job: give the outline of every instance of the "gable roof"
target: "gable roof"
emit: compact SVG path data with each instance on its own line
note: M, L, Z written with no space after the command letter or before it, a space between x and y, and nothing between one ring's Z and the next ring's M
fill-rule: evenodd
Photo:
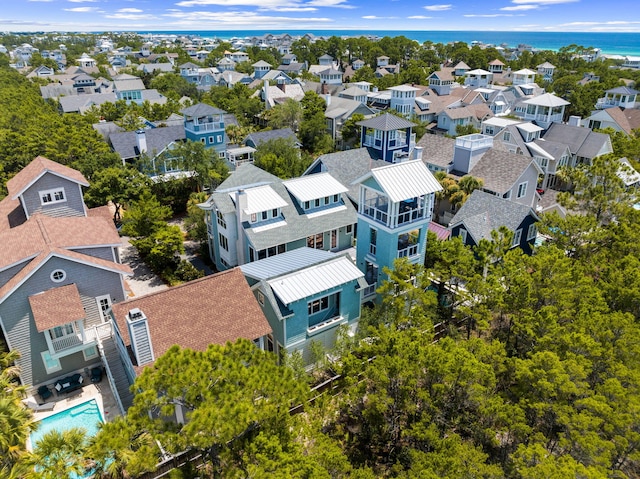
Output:
M327 196L331 196L347 192L347 188L339 182L328 173L319 173L314 175L304 176L285 181L284 184L288 191L301 202L309 201Z
M174 345L198 351L204 351L211 344L223 345L244 338L252 340L269 334L272 330L239 267L233 269L192 281L138 298L114 304L112 310L126 346L131 346L126 319L128 312L134 308L139 308L147 318L154 355L157 359Z
M548 130L543 134L543 139L549 141L554 141L567 144L572 154L578 156L586 158L595 158L601 150L611 142L608 134L596 133L587 128L574 126L560 123L552 123Z
M355 182L360 183L371 177L372 177L393 202L399 202L408 199L413 198L443 190L440 184L430 172L421 160L412 160L375 168Z
M441 168L447 170L453 160L455 145L455 139L441 135L437 135L429 133L425 133L421 139L417 142L417 145L423 148L422 158L423 162L432 164Z
M83 319L87 316L83 306L76 284L70 284L54 288L33 295L28 298L36 327L39 333L60 325Z
M186 138L183 124L178 126L169 126L144 130L147 147L147 153L154 156L158 154L166 148L171 143L177 141L181 141ZM127 159L136 158L141 155L138 146L137 133L134 131L112 133L109 137L113 150L120 155L121 159Z
M510 231L515 231L527 215L532 215L536 220L538 219L532 208L479 190L474 190L448 225L450 230L462 223L477 245L481 239L491 239L491 231L496 230L501 226L506 226Z
M634 130L640 128L640 109L631 108L623 109L617 106L603 110L623 131L629 135L631 135Z
M499 194L503 194L512 188L516 182L524 172L535 161L530 157L524 156L506 151L502 151L496 148L490 148L480 159L468 174L483 179L484 184L484 188Z
M48 159L42 156L38 156L12 178L7 183L7 189L9 194L13 199L17 199L25 190L46 173L51 173L79 184L83 186L89 186L88 182L82 174L78 171Z

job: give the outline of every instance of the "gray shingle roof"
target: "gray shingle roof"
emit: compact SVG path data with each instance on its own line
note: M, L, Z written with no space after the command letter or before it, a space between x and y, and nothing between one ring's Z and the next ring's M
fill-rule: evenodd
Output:
M385 114L361 121L357 123L358 125L378 130L387 131L402 129L415 126L417 125L401 117L386 112Z
M287 202L287 206L282 207L281 211L286 222L286 226L255 232L248 223L243 225L247 237L256 250L259 250L285 243L305 239L309 236L356 223L356 210L350 201L343 201L346 207L324 215L310 217L306 215L299 209L295 200L285 187L282 180L251 164L241 164L216 190L211 196L210 200L221 212L226 213L235 211L235 205L230 194L238 189L267 184L283 199Z
M209 115L225 113L225 111L203 103L199 103L197 104L180 110L180 112L189 117L201 117Z
M601 133L596 133L587 128L558 123L553 123L542 137L547 141L554 141L568 145L572 154L587 158L592 158L596 157L603 147L610 141L608 135Z
M281 128L283 129L270 130L255 132L248 135L245 140L245 144L250 142L256 147L263 143L271 140L283 138L286 139L293 139L296 143L300 143L294 132L289 128Z
M474 177L483 179L485 188L496 193L503 194L513 187L515 183L534 160L529 157L491 148L482 157L469 173Z
M359 186L352 184L355 180L363 176L373 168L388 165L388 163L382 160L372 159L368 149L363 147L361 148L326 154L318 157L305 173L318 170L329 172L332 176L349 189L347 194L354 203L357 203L359 199Z
M184 125L178 126L170 126L145 130L147 149L150 155L154 156L168 146L171 142L185 139ZM114 151L119 154L122 159L137 158L140 154L137 144L136 132L124 132L111 134L109 138Z
M417 142L417 146L423 147L422 159L425 164L432 164L441 168L448 169L449 164L453 161L453 158L455 146L455 140L441 135L436 135L427 133Z
M491 239L490 233L502 226L506 226L510 231L515 231L528 214L536 215L530 207L495 196L475 189L448 225L450 229L462 223L477 245L481 239Z

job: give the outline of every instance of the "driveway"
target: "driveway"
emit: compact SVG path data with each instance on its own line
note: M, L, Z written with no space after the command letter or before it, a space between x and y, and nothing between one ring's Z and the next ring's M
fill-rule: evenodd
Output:
M130 242L130 237L122 236L122 245L120 249L121 258L121 262L130 266L133 271L133 276L127 277L125 280L128 298L139 297L151 293L169 288L141 259L136 249Z

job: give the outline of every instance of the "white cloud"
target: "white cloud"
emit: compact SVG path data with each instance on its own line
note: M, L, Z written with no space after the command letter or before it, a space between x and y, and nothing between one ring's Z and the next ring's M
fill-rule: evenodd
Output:
M512 0L512 3L517 4L528 4L549 5L555 4L574 3L580 1L578 0Z
M314 7L272 7L270 8L260 8L259 11L266 11L287 12L308 12L317 11L318 9Z
M572 27L577 26L575 27L588 26L596 26L600 25L605 26L613 26L632 25L636 25L640 24L640 21L608 21L604 22L571 22L558 25L560 27Z
M159 17L149 14L125 13L116 13L104 15L104 17L109 19L128 20L138 21L139 20L158 20Z
M88 13L97 12L100 10L96 7L74 7L72 8L68 8L62 9L65 11L79 13Z
M502 11L519 11L534 10L539 8L539 5L528 4L526 5L519 5L507 7L503 7L499 9Z
M179 27L186 28L191 27L200 29L213 28L247 28L251 27L262 28L263 25L270 28L277 27L284 29L289 28L294 24L302 28L315 27L319 24L331 24L335 21L331 18L319 17L303 17L299 18L283 16L276 16L262 15L249 11L238 11L222 12L200 11L187 12L181 11L174 11L163 15L164 18L174 19L172 26L175 28Z
M416 15L407 17L409 19L430 19L434 17L419 15Z
M136 8L122 8L116 11L118 13L142 13L143 11L143 10Z
M452 6L451 4L437 4L433 5L429 5L422 7L425 9L429 11L444 11L449 10L453 7Z
M315 11L309 9L317 7L354 8L353 6L346 4L347 0L312 0L305 2L298 0L183 0L176 3L176 6L184 7L207 6L227 6L250 7L257 7L264 11L268 10L279 11Z
M518 15L510 14L465 14L464 17L471 18L487 18L504 17L523 16L522 14Z
M95 3L98 1L96 0L67 0L71 3Z

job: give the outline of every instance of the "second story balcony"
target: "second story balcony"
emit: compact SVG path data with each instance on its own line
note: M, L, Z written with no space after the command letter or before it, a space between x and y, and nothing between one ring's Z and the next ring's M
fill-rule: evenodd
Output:
M383 195L376 195L365 199L360 209L360 213L388 227L393 228L400 227L417 221L421 221L427 218L427 213L424 198L415 198L396 203L392 203Z
M215 121L195 121L191 120L185 122L185 129L198 133L199 132L208 132L224 130L225 126L224 121L217 120Z

